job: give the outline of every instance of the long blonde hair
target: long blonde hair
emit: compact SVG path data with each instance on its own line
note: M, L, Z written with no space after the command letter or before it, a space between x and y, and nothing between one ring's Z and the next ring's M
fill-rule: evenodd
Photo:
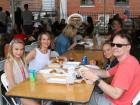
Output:
M65 36L72 37L74 36L74 32L76 35L77 29L74 25L70 24L69 24L64 28L63 32Z
M15 60L13 54L13 45L17 43L23 44L25 47L24 41L19 39L15 39L11 41L9 45L8 51L7 58L8 59L12 62ZM25 51L24 49L23 55L21 57L22 60L25 65Z

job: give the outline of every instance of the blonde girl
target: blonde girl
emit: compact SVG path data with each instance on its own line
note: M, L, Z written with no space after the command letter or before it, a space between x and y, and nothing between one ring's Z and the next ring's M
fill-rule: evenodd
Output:
M12 40L9 46L7 58L5 63L4 68L9 84L9 88L12 88L18 84L23 81L28 77L28 73L26 68L25 65L25 56L24 47L24 43L23 41L19 39L14 39L16 40ZM36 101L29 99L20 98L16 98L17 103L21 103L23 105L39 105Z

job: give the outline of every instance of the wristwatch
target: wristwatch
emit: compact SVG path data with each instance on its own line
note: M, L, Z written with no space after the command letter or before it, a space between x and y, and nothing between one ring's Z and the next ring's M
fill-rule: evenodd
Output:
M98 86L101 80L101 78L100 78L96 80L95 83L97 86Z

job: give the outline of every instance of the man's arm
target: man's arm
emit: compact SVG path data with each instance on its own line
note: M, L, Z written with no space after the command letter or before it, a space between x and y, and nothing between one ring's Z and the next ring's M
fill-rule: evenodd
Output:
M108 84L102 80L100 80L98 85L103 91L103 92L114 99L117 99L123 94L124 90L116 87L114 87ZM109 77L110 76L108 72L107 71L95 70L92 71L88 70L84 70L82 71L81 72L83 77L87 79L92 80L94 82L100 78L101 77Z
M110 77L109 73L107 72L109 71L101 70L90 70L97 75L102 78L106 78Z
M102 80L101 80L98 86L100 87L103 92L114 99L117 99L123 94L124 90L116 87L114 87L108 84Z

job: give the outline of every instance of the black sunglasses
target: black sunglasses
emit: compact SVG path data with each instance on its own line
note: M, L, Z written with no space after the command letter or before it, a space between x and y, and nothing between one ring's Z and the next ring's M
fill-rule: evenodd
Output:
M121 48L121 47L129 45L130 44L121 44L111 43L111 45L112 47L117 46L115 47Z

